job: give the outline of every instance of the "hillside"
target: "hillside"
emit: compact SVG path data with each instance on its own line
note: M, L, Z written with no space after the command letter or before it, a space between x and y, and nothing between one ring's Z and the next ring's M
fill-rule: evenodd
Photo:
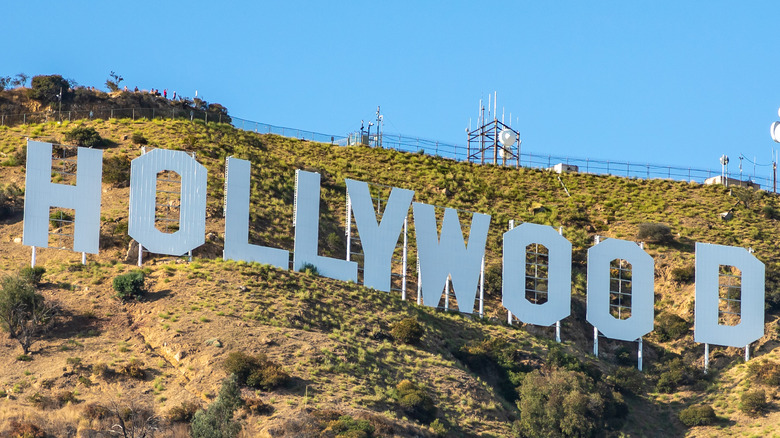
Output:
M571 197L553 172L459 163L431 156L360 147L342 147L240 131L228 125L185 121L110 119L0 127L0 185L24 187L23 149L26 137L60 144L74 127L94 127L104 139L104 171L117 170L114 182L103 182L100 253L82 266L78 252L39 250L37 265L47 268L40 291L62 309L53 331L32 346L32 360L19 360L19 343L0 334L0 388L7 396L0 400L1 433L10 431L10 420L35 423L52 436L93 436L113 425L95 406L147 406L163 418L159 436L188 436L186 423L169 421L171 411L189 401L204 407L213 402L227 373L221 365L230 352L264 353L292 377L288 385L270 390L242 388L242 397L270 408L237 410L246 436L338 436L341 415L368 421L377 436L519 436L525 425L517 403L533 399L533 378L547 377L551 386L591 398L565 401L578 409L581 430L609 436L677 436L780 435L780 411L776 404L780 364L777 323L780 298L776 286L780 265L778 197L767 193L665 180L643 180L583 174L560 175ZM250 242L292 251L295 169L312 170L323 175L319 246L323 255L344 258L345 177L372 183L378 193L388 186L415 190L415 201L493 215L486 253L485 319L415 305L414 234L410 229L409 299L313 275L242 262L222 261L224 163L228 155L252 162ZM207 243L193 252L194 261L154 255L144 261L148 294L137 302L119 302L110 283L116 276L136 269L126 236L129 192L117 157L138 158L142 136L150 147L191 151L208 170ZM592 356L592 327L585 321L585 258L596 236L636 240L643 223L668 224L673 238L644 244L655 263L656 331L644 339L645 373L636 374L636 344L602 339L599 358ZM702 375L704 347L692 341L694 287L688 273L694 262L694 241L751 247L767 269L767 334L753 346L751 362L744 364L742 349L711 347L710 374ZM517 324L508 327L500 295L501 242L510 220L560 226L573 247L572 315L562 322L562 349L554 342L554 329ZM0 222L0 272L10 275L30 263L30 249L17 242L23 230L20 195L5 202L16 209ZM406 378L424 390L438 410L431 416L417 416L401 406L397 384ZM714 425L686 428L677 417L681 409L703 403L712 406L718 418ZM407 316L418 319L425 331L418 345L401 343L391 335L393 327ZM761 388L768 393L769 411L753 418L738 408L743 392ZM138 379L123 371L134 366L145 371ZM732 211L732 220L721 220L720 212Z

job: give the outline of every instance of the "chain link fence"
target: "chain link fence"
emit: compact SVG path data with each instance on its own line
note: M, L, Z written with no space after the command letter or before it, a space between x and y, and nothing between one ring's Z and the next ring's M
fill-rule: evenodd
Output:
M284 127L230 116L224 113L190 108L97 108L89 110L52 111L20 114L0 114L0 126L7 126L65 120L122 118L139 119L166 119L201 120L205 122L228 123L236 128L261 134L272 134L290 138L345 146L361 144L373 147L379 147L414 153L421 153L459 161L467 161L468 152L465 146L430 139L390 133L375 134L351 133L345 136L326 134L295 128ZM551 169L560 164L564 170L595 174L605 174L633 178L648 179L659 178L703 183L706 179L721 176L721 171L689 167L572 157L548 154L536 154L520 150L519 165L523 167ZM754 165L752 171L729 172L727 176L739 182L756 184L768 191L776 191L776 177L771 165Z

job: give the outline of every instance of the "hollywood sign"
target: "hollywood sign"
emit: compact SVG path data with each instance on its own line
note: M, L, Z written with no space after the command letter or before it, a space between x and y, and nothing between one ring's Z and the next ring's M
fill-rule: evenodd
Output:
M390 292L391 260L410 206L412 207L419 264L419 283L422 305L437 307L449 277L462 311L473 311L491 218L487 214L473 213L467 243L464 238L456 209L445 209L439 234L434 206L413 201L414 191L393 187L378 223L367 182L345 180L350 203L364 251L363 276L364 286ZM180 256L205 243L207 169L183 151L156 149L132 160L128 234L151 253ZM699 343L744 347L764 335L764 264L744 248L701 243L695 243L695 311L694 340ZM544 326L553 325L571 314L571 243L549 226L525 223L503 234L503 267L502 304L522 322ZM654 260L634 242L608 238L589 249L587 256L587 321L608 338L635 342L654 329ZM99 240L102 170L102 151L78 147L76 185L51 183L52 144L28 141L23 244L35 247L48 247L49 211L53 206L75 210L73 251L98 254ZM224 259L251 261L289 269L289 251L249 243L250 162L231 157L227 159L226 181ZM358 263L318 255L320 174L296 170L293 267L296 271L311 263L321 275L339 280L358 282ZM181 177L179 230L165 234L155 227L157 173L171 170ZM547 302L534 304L525 297L526 250L530 244L541 244L549 250ZM720 266L735 266L741 273L739 323L734 325L719 324L719 290ZM618 319L610 313L610 263L617 259L626 261L632 266L630 318Z

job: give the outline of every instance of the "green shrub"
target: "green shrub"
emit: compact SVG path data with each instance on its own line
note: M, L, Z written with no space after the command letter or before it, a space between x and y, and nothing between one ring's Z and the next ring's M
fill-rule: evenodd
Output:
M196 412L200 409L200 405L195 402L190 401L186 402L183 402L179 405L174 407L169 410L166 416L169 421L174 422L190 422L194 416Z
M738 406L742 412L750 416L757 416L766 413L768 409L768 404L766 398L766 393L762 388L757 390L747 391L740 396L740 402Z
M50 213L49 219L51 227L56 229L67 225L68 221L74 221L74 216L66 211L60 210L55 210Z
M306 273L304 274L318 276L320 275L318 270L316 266L310 263L305 263L299 270L299 272Z
M256 356L252 356L242 352L230 352L223 363L224 370L229 374L236 374L239 384L245 384L248 386L265 390L270 390L286 384L289 380L289 375L282 370L282 367L268 359L266 355L261 353Z
M654 223L640 223L637 236L638 239L653 243L667 243L673 240L670 227L666 224Z
M767 205L762 208L762 212L766 219L774 219L778 217L778 210L773 207L769 205Z
M65 140L74 143L79 146L92 148L101 146L104 142L103 138L100 135L93 127L76 127L65 133Z
M448 429L437 417L430 425L431 430L435 436L439 437L443 437L447 436Z
M325 431L334 432L336 437L337 438L369 438L373 436L375 429L368 420L356 420L352 417L348 415L343 415L336 420L330 421ZM331 436L329 435L325 435L323 432L323 436Z
M118 187L125 187L129 186L131 165L130 159L126 156L115 155L113 156L104 158L103 163L103 182L111 184Z
M148 140L147 139L142 133L138 132L134 132L131 137L131 140L133 144L140 145L144 145L148 144Z
M582 372L555 369L548 373L535 370L526 375L520 390L521 397L517 404L520 410L520 429L524 436L543 437L575 436L584 437L591 436L604 427L605 413L605 400L592 380Z
M132 378L139 379L139 380L144 379L146 375L146 371L144 368L144 364L136 359L131 359L128 363L120 365L118 368L118 372Z
M437 410L430 396L425 391L409 380L403 380L396 385L395 397L399 405L407 415L421 422L428 423L435 417Z
M673 280L679 283L692 283L695 279L695 265L691 264L686 266L673 268L671 271L671 276Z
M698 368L685 364L681 358L676 358L656 366L658 372L660 372L656 386L657 391L663 393L671 393L677 390L679 386L694 384L701 376L701 372Z
M35 286L39 285L42 280L46 270L43 266L36 266L34 267L26 267L22 268L19 272L20 277L32 285Z
M143 271L136 270L115 277L113 281L113 289L117 292L116 296L122 300L137 299L145 293L144 284L145 279Z
M685 425L689 427L710 425L714 423L717 418L712 407L708 405L702 405L698 406L692 406L682 410L679 414L680 421Z
M237 375L233 375L224 380L217 399L205 410L200 410L195 413L190 424L193 438L229 438L236 437L241 429L241 424L237 421L233 420L233 416L236 409L242 405L238 383Z
M747 365L748 371L748 375L754 384L761 384L771 386L780 386L780 364L763 359L759 361L755 360L750 361Z
M424 332L423 326L418 322L416 318L409 317L397 322L392 327L390 333L395 340L406 344L418 345Z
M617 367L613 373L606 378L607 382L611 384L619 391L626 393L640 394L644 386L644 377L643 373L633 367Z
M665 312L656 317L655 331L660 341L664 342L672 340L676 340L681 338L688 333L689 329L688 322L676 314Z
M477 375L494 388L503 397L508 401L512 402L518 399L517 387L521 384L525 373L531 371L531 367L523 363L521 351L504 337L493 337L482 340L471 340L451 353L472 372Z

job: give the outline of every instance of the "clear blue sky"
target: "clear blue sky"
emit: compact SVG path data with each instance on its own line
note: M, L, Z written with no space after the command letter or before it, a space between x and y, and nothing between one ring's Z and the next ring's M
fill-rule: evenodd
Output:
M780 103L780 2L581 1L535 2L396 1L392 2L210 1L57 2L29 1L4 4L1 31L0 75L58 73L83 85L103 87L111 69L122 75L128 87L167 89L192 98L196 89L205 100L224 104L235 117L338 135L359 129L361 119L374 120L377 105L381 105L387 131L465 144L465 127L476 119L479 99L497 90L499 115L503 109L520 131L524 150L558 155L715 168L722 153L731 156L733 173L740 153L768 164L774 145L768 133Z

